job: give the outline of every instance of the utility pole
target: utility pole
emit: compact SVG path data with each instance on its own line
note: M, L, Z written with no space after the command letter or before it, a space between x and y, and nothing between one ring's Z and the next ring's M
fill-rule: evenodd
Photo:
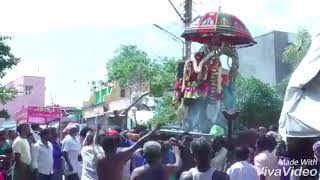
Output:
M185 10L184 19L184 23L186 28L190 26L192 22L192 2L193 4L192 0L185 0L184 8ZM191 41L185 41L185 51L186 59L190 59L191 57Z
M183 21L185 28L190 26L192 22L192 7L193 1L191 0L184 0L184 8L185 14L182 16L174 5L171 1L172 0L168 0L170 4L173 8L182 21ZM184 56L185 54L184 60L190 59L191 57L191 41L185 41L184 43L185 51Z

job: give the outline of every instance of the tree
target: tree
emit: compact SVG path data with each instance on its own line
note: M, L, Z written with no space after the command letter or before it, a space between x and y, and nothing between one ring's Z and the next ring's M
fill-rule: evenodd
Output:
M275 85L275 88L277 93L281 99L285 99L284 98L286 91L289 81L289 78L291 77L288 76L279 83Z
M282 80L282 82L276 85L276 88L277 92L281 98L284 98L286 90L290 77L291 74L296 68L307 53L311 45L311 34L305 29L300 29L296 35L296 37L294 43L291 43L285 50L283 54L283 62L289 63L291 66L291 72L289 76Z
M108 76L109 80L118 82L121 87L130 87L132 86L136 88L143 83L149 83L151 87L152 94L156 96L161 96L165 91L169 90L173 87L175 78L177 62L175 58L160 57L156 59L151 60L147 53L137 48L137 46L131 45L125 45L127 46L122 46L116 51L116 55L108 61L107 66ZM92 85L96 86L97 83ZM139 88L137 90L139 93Z
M5 104L10 101L14 99L15 98L17 94L17 90L16 90L12 88L7 88L4 86L0 86L0 100L1 104Z
M161 97L158 106L157 112L153 119L150 122L151 125L161 124L162 125L171 125L176 123L180 121L177 115L177 108L172 104L173 100L171 95L164 95L165 92L170 92L173 90L174 84L176 77L178 61L174 58L168 58L164 57L166 58L159 58L159 62L154 62L153 69L154 67L154 74L152 78L151 89L152 95L159 97Z
M123 87L129 87L133 86L136 87L143 83L149 83L151 90L151 95L161 97L160 100L159 107L157 115L153 118L152 122L164 122L161 124L166 124L172 121L175 121L175 108L172 104L172 98L169 96L162 97L165 91L171 91L174 86L177 65L178 61L174 58L161 57L154 59L150 58L145 51L140 50L137 46L131 45L126 45L120 47L116 52L115 56L108 61L107 65L108 77L110 81L115 81L119 83ZM97 82L91 85L96 86Z
M303 29L299 30L296 36L295 42L289 45L285 50L283 54L283 61L288 63L292 66L292 70L294 70L296 68L307 53L310 47L311 43L311 35L306 29Z
M0 118L2 118L9 119L10 117L10 116L7 110L4 109L0 111Z
M155 60L153 63L153 68L152 72L153 72L151 84L151 89L152 95L157 96L162 96L165 91L171 91L174 86L175 78L176 75L177 61L175 58L169 58L165 57L163 58L159 58L159 60Z
M266 126L277 123L280 115L281 109L281 101L274 88L269 85L264 83L257 79L253 77L249 78L238 77L236 81L236 94L238 106L241 111L239 118L240 122L247 127Z
M179 121L176 113L176 109L174 105L173 107L172 101L172 97L170 96L164 96L159 104L157 112L154 117L153 117L149 123L149 124L154 125L159 124L163 126L167 125L171 125Z
M137 46L131 45L123 45L116 51L116 55L108 61L107 66L107 71L109 80L113 81L117 81L121 87L128 87L133 86L138 87L141 83L150 81L152 65L151 67L151 61L146 52L139 50Z
M5 76L6 72L5 70L10 69L14 66L20 61L20 59L15 57L11 52L11 50L10 46L6 44L6 41L11 39L11 37L5 36L1 36L0 34L0 78L2 78ZM16 90L7 88L1 85L0 86L0 102L3 104L15 98L17 92Z

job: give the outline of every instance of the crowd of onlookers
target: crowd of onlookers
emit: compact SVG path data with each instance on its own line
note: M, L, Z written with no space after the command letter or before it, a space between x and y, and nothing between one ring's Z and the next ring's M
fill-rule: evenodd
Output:
M289 160L286 150L286 146L279 136L276 128L261 128L247 130L257 135L254 144L246 143L239 144L229 141L224 137L220 136L210 139L194 137L188 133L172 136L159 132L157 128L151 130L141 127L131 132L119 129L111 130L102 130L100 125L93 129L87 127L80 129L79 124L70 124L65 130L62 137L55 128L46 128L42 129L37 125L21 124L17 126L17 132L0 130L0 164L1 174L0 179L29 180L93 180L97 179L104 180L204 180L290 180L290 174L272 175L266 173L266 169L289 168L284 164L279 164L280 160ZM315 155L320 157L320 143L316 143L314 147Z

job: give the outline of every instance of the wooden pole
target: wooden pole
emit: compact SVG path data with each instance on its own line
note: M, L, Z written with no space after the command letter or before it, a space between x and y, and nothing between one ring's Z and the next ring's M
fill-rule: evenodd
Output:
M192 4L193 4L192 0L185 0L184 10L185 8L184 21L185 27L189 27L191 25L192 21ZM190 59L191 57L191 41L185 41L185 55L186 59Z
M224 110L222 112L224 116L227 121L228 131L228 138L229 144L232 140L232 137L233 129L232 125L234 120L240 115L240 111L232 112L228 112Z

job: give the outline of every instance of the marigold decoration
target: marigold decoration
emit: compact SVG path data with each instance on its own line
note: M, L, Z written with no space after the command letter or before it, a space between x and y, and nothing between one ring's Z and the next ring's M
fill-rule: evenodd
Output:
M236 16L218 11L220 12L211 12L196 18L190 27L187 27L182 35L186 40L199 43L204 44L202 48L192 56L189 60L185 61L184 67L179 66L175 88L176 95L175 102L180 104L179 108L177 112L182 119L185 127L189 130L197 130L203 132L209 132L212 125L220 122L224 125L221 111L227 107L224 104L224 99L223 95L226 87L233 87L239 66L238 58L236 48L250 46L256 43L253 39L250 33L246 27ZM223 53L233 60L230 66L229 64L230 69L223 69L219 58Z

